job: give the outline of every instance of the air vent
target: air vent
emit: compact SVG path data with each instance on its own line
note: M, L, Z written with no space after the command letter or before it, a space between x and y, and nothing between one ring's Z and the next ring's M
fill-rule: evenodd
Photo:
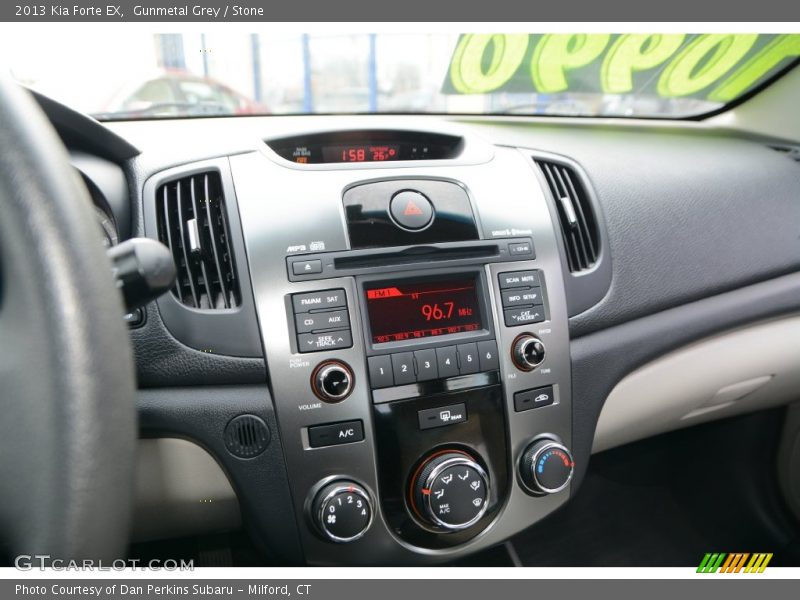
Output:
M556 205L564 241L569 270L574 273L591 268L597 261L599 254L599 236L596 219L586 190L577 174L569 167L553 162L535 160L546 179Z
M219 173L212 171L191 176L169 182L159 187L156 193L156 206L159 240L171 249L178 273L177 280L172 294L184 305L201 310L217 310L234 308L240 305L241 294L231 247L230 232Z
M241 458L252 458L262 453L268 446L271 438L271 434L268 426L262 419L254 415L245 414L237 416L229 422L224 431L224 440L226 448L234 455Z

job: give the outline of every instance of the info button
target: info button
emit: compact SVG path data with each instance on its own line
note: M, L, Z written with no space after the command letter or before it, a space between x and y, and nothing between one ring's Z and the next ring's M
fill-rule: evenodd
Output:
M467 418L466 407L464 403L459 404L424 410L418 412L419 425L420 429L428 429L466 422Z

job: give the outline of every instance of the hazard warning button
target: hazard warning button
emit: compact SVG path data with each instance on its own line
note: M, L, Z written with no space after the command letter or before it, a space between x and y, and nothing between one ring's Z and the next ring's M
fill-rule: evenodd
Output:
M433 207L429 199L420 193L415 191L408 190L397 193L392 199L390 205L390 213L395 222L402 227L411 230L419 230L428 226L433 221Z

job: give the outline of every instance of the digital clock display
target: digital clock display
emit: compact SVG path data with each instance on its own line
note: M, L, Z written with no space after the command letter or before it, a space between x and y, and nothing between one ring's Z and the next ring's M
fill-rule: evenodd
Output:
M365 290L372 338L373 343L381 343L420 339L430 337L479 330L483 328L476 277L458 279L413 281L390 284L383 282L375 287L369 287Z
M400 159L400 146L396 144L380 144L374 145L371 144L367 145L346 145L324 146L322 149L323 162L327 163L346 162L378 162L396 160Z

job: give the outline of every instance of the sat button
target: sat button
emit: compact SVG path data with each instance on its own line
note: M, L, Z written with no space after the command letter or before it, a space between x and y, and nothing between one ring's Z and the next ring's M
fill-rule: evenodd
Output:
M411 230L419 230L424 228L430 224L433 219L433 207L429 199L419 192L406 190L398 193L392 198L390 205L390 213L395 222L402 227Z

